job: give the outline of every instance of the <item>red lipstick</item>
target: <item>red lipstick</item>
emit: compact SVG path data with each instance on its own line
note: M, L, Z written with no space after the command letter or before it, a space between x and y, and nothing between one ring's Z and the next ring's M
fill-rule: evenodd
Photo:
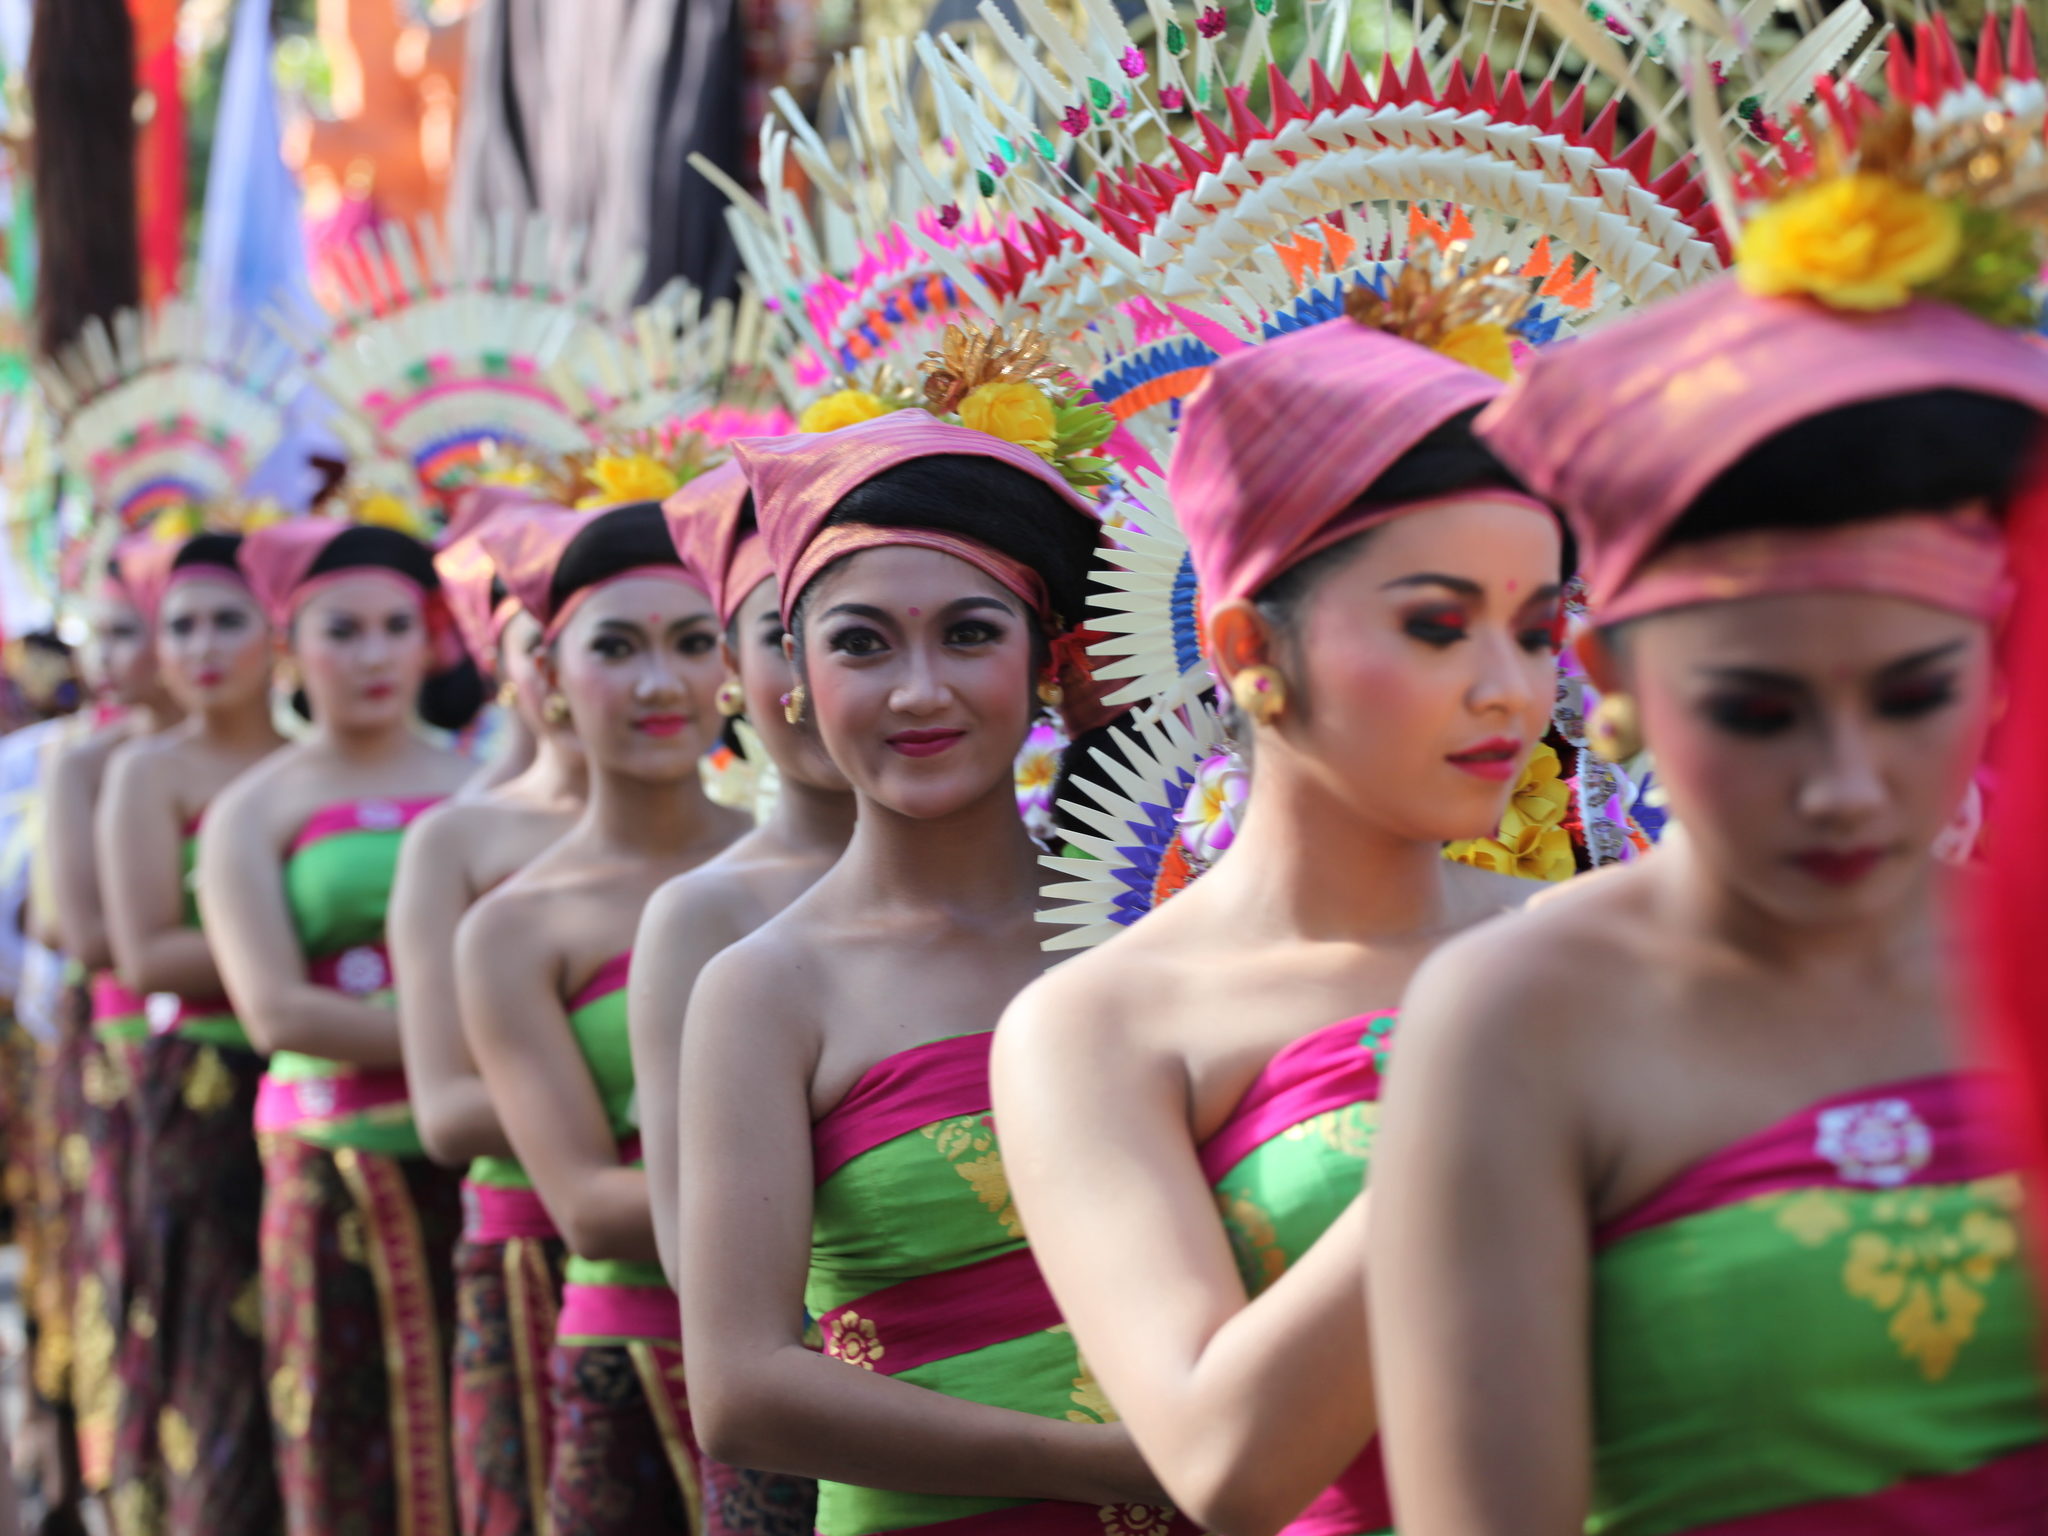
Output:
M210 688L218 685L223 679L224 673L218 670L209 669L197 673L194 679L197 686L204 688Z
M1513 738L1495 737L1445 757L1446 761L1458 768L1486 780L1503 782L1513 779L1518 772L1523 743Z
M916 758L935 756L949 749L967 733L963 730L954 728L933 728L904 731L887 738L887 744L904 756Z
M370 700L380 701L393 696L396 691L395 685L388 682L377 682L365 686L363 690L363 697Z
M646 716L634 722L633 728L643 734L665 738L680 734L690 723L688 716L676 714L658 714Z
M1844 887L1856 884L1870 876L1886 858L1888 852L1884 848L1871 847L1851 850L1813 849L1794 855L1791 861L1814 879L1831 886Z

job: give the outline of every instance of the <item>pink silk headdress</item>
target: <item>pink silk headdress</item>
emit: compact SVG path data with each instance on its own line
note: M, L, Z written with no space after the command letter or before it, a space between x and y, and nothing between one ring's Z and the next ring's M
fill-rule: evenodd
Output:
M499 578L495 564L478 536L483 527L510 511L555 505L522 488L486 485L466 488L454 497L449 525L433 558L448 609L474 662L487 673L495 670L498 645L505 627L520 606L516 596L508 595L493 604L491 592Z
M750 592L775 574L766 543L757 530L741 531L752 491L741 464L730 459L687 483L663 503L663 511L680 558L705 578L721 627L728 626Z
M114 548L110 578L136 608L151 632L156 628L164 597L170 584L172 564L183 545L181 540L159 538L146 530L125 537Z
M543 625L544 639L553 640L590 595L621 580L645 576L674 579L708 591L708 584L687 564L648 564L621 570L571 594L558 608L552 601L553 579L565 553L579 534L622 509L574 511L550 505L509 509L480 528L477 536L493 562L499 579L524 609Z
M927 457L980 456L1010 465L1055 490L1066 504L1095 524L1095 509L1039 454L986 433L943 422L921 410L907 408L830 432L738 440L732 448L754 490L757 520L779 580L783 616L787 623L805 586L836 559L863 550L897 545L933 549L967 561L1022 599L1048 625L1065 616L1054 615L1040 574L975 539L936 530L862 525L826 526L831 512L850 492L894 467Z
M1493 400L1504 386L1488 374L1408 340L1340 317L1221 359L1186 405L1168 477L1175 510L1187 538L1206 609L1255 594L1286 569L1404 509L1356 510L1356 503L1391 466L1426 436L1460 414Z
M2000 611L2007 589L2003 538L1983 517L1929 514L1886 517L1823 530L1760 530L1658 553L1674 525L1719 475L1774 435L1832 409L1893 396L1950 388L2011 399L2048 414L2048 352L2037 341L1925 298L1886 311L1849 313L1799 298L1756 297L1731 276L1632 314L1575 342L1539 352L1527 371L1477 423L1481 436L1530 488L1561 506L1578 540L1594 620L1609 624L1671 608L1769 593L1841 590L1881 592L1986 619Z

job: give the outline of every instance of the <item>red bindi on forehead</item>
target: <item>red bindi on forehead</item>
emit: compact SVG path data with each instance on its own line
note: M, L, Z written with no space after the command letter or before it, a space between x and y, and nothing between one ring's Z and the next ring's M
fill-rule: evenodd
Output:
M1506 591L1508 595L1513 596L1519 589L1519 581L1511 578L1506 583Z
M914 618L921 617L922 609L914 606L907 609L909 617Z

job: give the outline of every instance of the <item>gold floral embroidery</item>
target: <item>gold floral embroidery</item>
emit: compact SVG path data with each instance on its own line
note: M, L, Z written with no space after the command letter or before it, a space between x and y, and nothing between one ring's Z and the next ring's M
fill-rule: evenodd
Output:
M1906 1358L1917 1362L1926 1381L1945 1379L1964 1345L1972 1339L1986 1304L1984 1293L1997 1273L2018 1255L2018 1233L2011 1214L2019 1204L2018 1180L2010 1175L1974 1183L1969 1190L1980 1201L1997 1206L2005 1215L1977 1206L1952 1227L1939 1223L1933 1200L1911 1189L1875 1201L1872 1216L1889 1230L1864 1230L1852 1235L1843 1277L1846 1290L1892 1316L1888 1331Z
M364 1266L369 1262L363 1214L354 1209L341 1214L336 1223L337 1243L341 1254L346 1261L357 1266Z
M865 1370L874 1371L876 1362L886 1354L886 1348L879 1338L875 1322L849 1310L832 1319L827 1336L826 1353Z
M112 1518L110 1522L116 1530L126 1533L150 1533L161 1529L160 1509L153 1489L147 1482L131 1481L113 1489L110 1500Z
M271 1410L274 1424L288 1439L303 1440L310 1431L312 1412L311 1390L295 1364L288 1363L280 1367L272 1376L269 1386Z
M1099 1506L1098 1513L1103 1526L1102 1536L1161 1536L1171 1525L1175 1513L1170 1507L1132 1504Z
M1067 1410L1065 1417L1071 1422L1085 1424L1105 1424L1118 1422L1119 1416L1085 1360L1076 1352L1078 1375L1073 1379L1071 1399L1077 1406ZM1061 1323L1047 1332L1071 1335L1071 1328Z
M120 1060L111 1048L94 1051L85 1057L82 1067L82 1089L87 1103L96 1108L108 1108L121 1102L126 1095L128 1084Z
M158 1322L153 1310L146 1298L138 1297L131 1300L127 1320L129 1329L140 1338L147 1340L155 1339L158 1329Z
M1781 1207L1777 1217L1778 1225L1810 1249L1820 1247L1847 1229L1852 1223L1845 1198L1839 1191L1815 1188L1800 1192Z
M260 1276L252 1275L243 1286L230 1307L230 1319L247 1337L261 1338L263 1318L263 1290Z
M1013 1203L1001 1155L985 1116L966 1116L935 1123L922 1128L922 1132L971 1185L979 1202L994 1215L1010 1237L1021 1240L1025 1233Z
M231 1103L235 1095L235 1082L217 1050L209 1046L202 1049L189 1066L182 1084L182 1100L193 1113L210 1117Z
M67 1190L73 1193L83 1193L89 1181L91 1166L91 1146L82 1133L73 1132L64 1136L60 1149L63 1181Z
M1281 1247L1272 1218L1258 1203L1245 1194L1219 1189L1217 1196L1218 1207L1242 1278L1249 1293L1257 1294L1276 1281L1289 1267L1288 1257Z
M173 1406L160 1410L157 1429L160 1449L166 1465L175 1476L182 1478L189 1477L197 1466L198 1450L196 1433L187 1418Z
M1369 1160L1377 1129L1375 1106L1361 1103L1348 1105L1314 1116L1287 1129L1283 1134L1284 1139L1293 1141L1318 1140L1335 1153L1363 1161Z

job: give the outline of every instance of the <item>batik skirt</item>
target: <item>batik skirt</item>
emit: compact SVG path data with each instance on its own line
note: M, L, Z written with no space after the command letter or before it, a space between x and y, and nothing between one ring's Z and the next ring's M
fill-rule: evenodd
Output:
M131 1224L134 1124L131 1096L140 1043L96 1037L83 1055L84 1140L89 1153L86 1187L74 1234L73 1330L73 1398L83 1483L89 1491L108 1495L120 1536L148 1528L151 1498L146 1461L139 1448L145 1422L153 1425L155 1406L147 1379L135 1373L135 1359L121 1344L136 1329L151 1330L154 1321L145 1311L132 1319L128 1313L135 1296ZM116 1477L117 1447L122 1477Z
M454 1466L462 1536L534 1536L543 1529L552 1443L546 1372L560 1304L564 1255L560 1238L539 1235L481 1238L473 1221L455 1256L457 1323L453 1362Z
M259 1237L265 1181L252 1122L263 1062L251 1052L168 1035L147 1043L138 1091L137 1161L148 1173L132 1187L140 1209L133 1229L139 1252L132 1318L152 1317L153 1329L132 1329L127 1346L136 1356L123 1378L150 1380L159 1406L148 1450L161 1483L168 1530L220 1536L272 1536L282 1524L264 1382L263 1311Z
M277 1469L291 1536L451 1536L456 1529L448 1403L449 1342L455 1321L452 1253L462 1223L458 1179L422 1158L399 1158L352 1148L323 1149L284 1133L262 1137L266 1189L261 1233L265 1360Z

